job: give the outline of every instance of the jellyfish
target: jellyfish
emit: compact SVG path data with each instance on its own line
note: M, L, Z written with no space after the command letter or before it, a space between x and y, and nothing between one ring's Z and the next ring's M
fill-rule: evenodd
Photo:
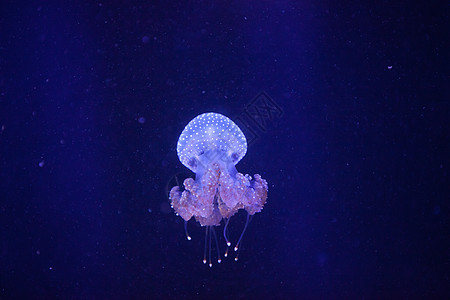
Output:
M247 219L239 239L234 248L235 252L240 250L240 244L248 224L254 214L261 211L266 202L268 191L268 182L257 173L253 177L238 172L235 166L245 155L247 151L247 141L241 129L231 120L225 116L217 113L205 113L196 117L188 123L180 135L177 145L177 153L181 163L195 173L195 180L191 177L184 180L184 191L178 186L174 186L169 193L172 208L185 222L185 229L187 240L191 239L188 233L186 224L192 217L203 226L205 226L205 244L203 261L206 265L206 250L209 243L209 266L212 267L211 256L211 240L214 236L217 252L218 262L221 263L217 237L214 227L222 225L220 221L224 221L223 235L227 244L226 257L231 243L228 237L227 229L230 218L243 208L247 213ZM234 259L238 261L239 251Z

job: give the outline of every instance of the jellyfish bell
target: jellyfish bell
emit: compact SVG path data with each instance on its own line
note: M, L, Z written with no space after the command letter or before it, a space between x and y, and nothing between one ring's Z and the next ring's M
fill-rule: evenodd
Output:
M216 248L218 249L214 226L219 226L222 220L225 219L224 235L227 245L230 246L227 234L228 223L231 217L241 209L247 210L247 221L234 250L239 250L240 242L249 222L254 214L261 211L267 199L268 185L266 180L262 179L259 174L255 174L253 178L247 174L239 173L235 166L245 155L247 151L247 141L241 130L232 120L218 113L204 113L191 120L184 129L179 138L177 146L177 152L180 162L196 174L195 180L191 178L184 179L184 192L177 186L173 187L170 192L171 205L175 212L187 222L193 217L203 226L206 226L205 249L204 261L206 264L206 251L207 241L209 236L209 249L211 253L211 235L216 241ZM187 239L190 237L185 226ZM219 262L221 256L218 251Z
M237 125L227 117L217 113L204 113L191 120L184 129L179 138L177 145L177 153L181 163L191 170L196 174L199 163L206 166L213 161L221 159L230 160L235 165L244 157L247 151L247 142L243 133Z

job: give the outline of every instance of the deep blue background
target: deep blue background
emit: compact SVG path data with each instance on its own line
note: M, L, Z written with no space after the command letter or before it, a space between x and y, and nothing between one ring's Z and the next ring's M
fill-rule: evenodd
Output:
M0 298L103 298L138 297L183 298L217 296L232 298L310 298L449 297L450 256L449 241L449 88L448 5L419 4L409 1L340 1L209 1L133 3L80 1L53 3L23 3L1 1L0 16ZM269 200L263 212L255 216L246 235L239 263L229 259L211 269L201 263L203 251L203 230L191 220L189 226L193 241L185 240L182 220L169 210L167 190L176 175L187 171L176 156L176 140L186 124L199 113L215 111L233 118L242 114L254 97L264 90L283 111L282 117L274 119L258 136L237 168L244 173L259 173L269 181ZM235 241L246 217L241 214L230 222L231 235Z

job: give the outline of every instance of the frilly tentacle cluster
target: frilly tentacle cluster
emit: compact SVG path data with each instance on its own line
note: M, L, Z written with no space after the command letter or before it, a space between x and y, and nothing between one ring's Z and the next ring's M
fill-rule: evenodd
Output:
M268 187L267 181L257 174L253 178L247 174L237 173L234 178L228 171L221 168L218 163L212 163L198 182L188 177L184 182L185 189L182 193L178 186L173 187L170 192L171 205L177 214L187 221L193 216L200 222L202 226L219 225L222 218L228 218L235 214L239 209L244 209L251 215L261 211L267 199Z

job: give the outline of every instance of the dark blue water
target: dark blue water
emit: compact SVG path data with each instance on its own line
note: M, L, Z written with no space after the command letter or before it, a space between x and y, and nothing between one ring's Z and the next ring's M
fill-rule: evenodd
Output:
M270 1L126 2L71 1L21 4L4 0L0 6L0 298L70 298L81 299L152 298L229 298L272 299L303 298L446 298L450 296L449 202L449 92L448 5L415 4L409 1L398 2ZM262 175L269 183L269 199L263 211L255 215L246 232L238 263L231 257L210 268L202 263L204 231L193 219L187 224L193 241L185 239L182 219L174 215L169 206L168 191L179 180L191 174L178 160L175 143L184 127L193 117L208 111L224 114L239 124L249 142L248 153L237 166L240 172ZM230 236L235 242L244 226L245 214L240 213L230 221ZM220 238L221 253L225 252L225 241Z

